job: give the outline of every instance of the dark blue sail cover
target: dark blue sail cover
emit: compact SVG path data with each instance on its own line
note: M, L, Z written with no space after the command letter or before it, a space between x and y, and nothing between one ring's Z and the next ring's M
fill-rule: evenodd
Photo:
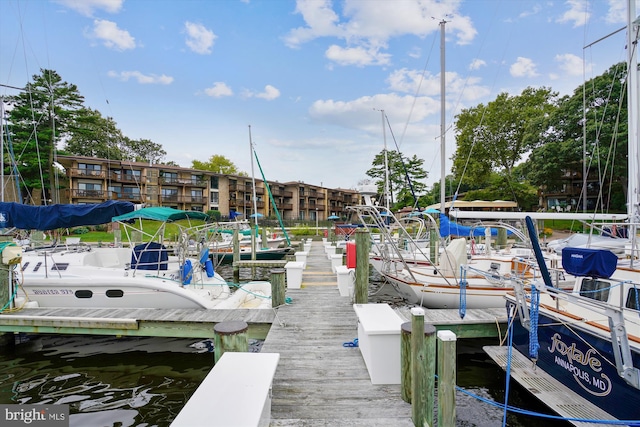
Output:
M134 247L131 260L131 269L146 270L168 270L168 253L164 245L156 242L149 242L140 244Z
M79 226L99 225L111 222L113 217L132 212L135 207L132 202L111 200L98 204L58 204L43 206L26 205L13 202L0 202L0 228L14 227L26 230L51 230L61 228L67 228Z
M563 267L567 273L577 276L586 276L600 278L609 278L616 271L618 257L609 250L581 248L566 247L562 251L562 263Z

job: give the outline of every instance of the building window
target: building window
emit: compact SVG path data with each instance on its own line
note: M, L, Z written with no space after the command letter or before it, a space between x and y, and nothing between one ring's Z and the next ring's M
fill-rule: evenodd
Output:
M219 180L218 176L211 176L210 179L210 185L212 189L218 189L219 187Z

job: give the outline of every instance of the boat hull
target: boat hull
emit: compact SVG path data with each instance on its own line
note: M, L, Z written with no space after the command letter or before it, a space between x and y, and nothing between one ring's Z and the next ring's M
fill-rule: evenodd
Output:
M549 316L540 312L537 331L539 345L537 367L543 370L571 389L572 391L621 420L640 420L640 408L637 404L638 390L625 382L617 373L611 340L605 337L574 323L567 325L553 316ZM514 320L513 348L529 358L529 331L522 326L519 319ZM632 349L633 366L640 367L640 354L637 347Z

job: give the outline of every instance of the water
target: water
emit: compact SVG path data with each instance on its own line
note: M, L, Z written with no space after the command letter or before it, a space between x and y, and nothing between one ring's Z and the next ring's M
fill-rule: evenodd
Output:
M214 365L211 340L184 339L46 335L36 336L16 335L16 345L0 346L0 403L45 404L70 404L70 425L79 427L100 426L168 426ZM505 373L482 352L482 345L495 345L496 341L476 340L459 340L457 384L468 392L496 402L504 402ZM458 391L457 396L457 426L492 427L502 425L503 411ZM509 404L539 412L549 411L515 383L510 383ZM371 298L376 302L388 302L393 305L404 304L388 285L383 286L374 276L372 292L378 293ZM521 427L538 426L543 422L548 426L568 426L568 423L544 420L518 415L508 415L507 426ZM250 343L251 351L259 351L262 342L254 341ZM257 270L259 278L268 278L268 270ZM222 268L220 272L225 277L231 277L231 271Z

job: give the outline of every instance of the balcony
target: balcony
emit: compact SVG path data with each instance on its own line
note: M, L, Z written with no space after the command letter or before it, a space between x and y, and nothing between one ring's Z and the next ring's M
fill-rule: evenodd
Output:
M102 190L95 190L75 189L71 189L71 198L79 198L102 199L106 199L106 192Z
M107 175L105 170L100 170L84 169L76 168L70 170L71 177L90 178L105 179Z

